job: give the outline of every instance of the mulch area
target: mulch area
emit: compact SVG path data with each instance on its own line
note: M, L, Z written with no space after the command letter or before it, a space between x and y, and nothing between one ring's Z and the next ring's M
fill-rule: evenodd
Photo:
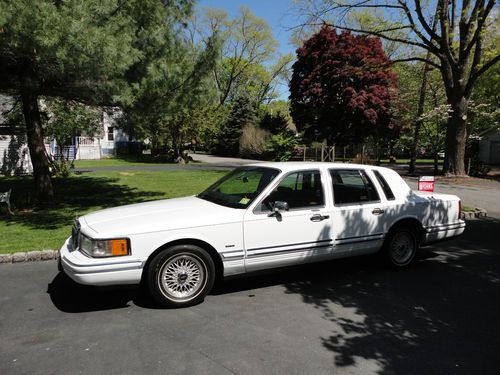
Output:
M452 184L469 186L473 186L500 189L500 167L496 166L491 168L490 172L488 174L485 178L468 177L453 177L437 176L436 181L447 184Z

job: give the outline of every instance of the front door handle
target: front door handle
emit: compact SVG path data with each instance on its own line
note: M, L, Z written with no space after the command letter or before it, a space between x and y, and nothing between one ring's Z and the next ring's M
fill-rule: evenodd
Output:
M375 208L374 210L373 208L372 214L377 215L383 214L385 211L379 208Z
M311 217L310 218L311 221L315 222L319 222L329 218L329 215L324 215L316 214Z

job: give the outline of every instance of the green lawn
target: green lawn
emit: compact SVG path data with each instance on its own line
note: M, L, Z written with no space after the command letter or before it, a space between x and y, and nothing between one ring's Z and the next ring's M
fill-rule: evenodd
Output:
M163 165L168 164L160 157L153 157L149 155L142 155L140 156L130 157L126 158L114 157L98 160L77 160L74 162L75 168L89 168L105 166L132 166L155 165ZM190 163L202 164L200 162L194 161Z
M6 177L0 176L0 191L6 191L12 188L12 200L16 208L16 216L9 216L4 205L0 205L0 253L10 253L18 251L40 250L45 249L58 249L70 234L74 218L91 211L109 207L158 199L169 198L192 195L200 192L227 172L219 171L177 171L159 172L132 171L128 172L94 172L74 175L66 179L57 178L53 180L55 192L55 205L48 209L33 210L30 206L32 182L32 177Z
M125 159L108 158L110 159L92 160L78 160L74 162L75 168L89 168L103 166L137 166L146 164L151 165L157 165L165 163L144 162L123 160Z

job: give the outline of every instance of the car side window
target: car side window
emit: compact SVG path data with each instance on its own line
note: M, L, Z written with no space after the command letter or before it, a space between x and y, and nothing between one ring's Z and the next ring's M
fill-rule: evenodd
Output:
M332 180L332 185L334 197L334 202L336 205L349 204L355 204L371 202L380 200L379 196L372 182L364 170L350 169L331 169L330 173Z
M266 197L259 207L259 211L264 212L272 211L274 202L279 201L283 201L288 203L289 209L299 209L315 207L324 205L324 198L323 187L321 181L321 174L319 170L309 170L292 173L286 176L272 192Z
M376 171L373 171L376 178L382 188L383 191L385 196L386 196L387 200L395 200L395 197L390 187L385 179L380 172Z

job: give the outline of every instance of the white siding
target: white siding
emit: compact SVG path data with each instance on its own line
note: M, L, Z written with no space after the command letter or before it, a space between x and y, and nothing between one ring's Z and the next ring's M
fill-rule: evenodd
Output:
M101 158L101 154L99 146L84 146L80 145L77 152L76 159L79 160L98 160Z
M88 137L76 137L75 142L77 148L76 159L79 160L99 160L101 157L100 141L98 138Z
M0 135L0 174L6 175L32 173L33 169L28 148L24 141L23 137L4 135Z

